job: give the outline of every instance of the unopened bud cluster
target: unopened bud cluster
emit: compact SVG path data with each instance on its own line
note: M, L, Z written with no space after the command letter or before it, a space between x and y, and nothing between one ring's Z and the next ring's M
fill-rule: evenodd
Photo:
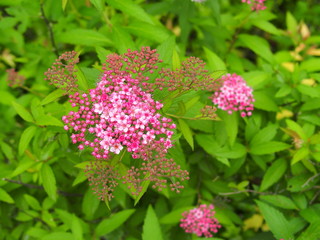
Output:
M78 87L76 76L75 71L76 73L75 65L79 62L79 58L76 55L78 54L74 51L69 51L71 52L66 52L59 57L53 64L51 68L50 67L46 73L45 71L45 76L46 76L45 80L48 80L50 84L55 86L58 88L65 90L66 93L72 93L77 91Z

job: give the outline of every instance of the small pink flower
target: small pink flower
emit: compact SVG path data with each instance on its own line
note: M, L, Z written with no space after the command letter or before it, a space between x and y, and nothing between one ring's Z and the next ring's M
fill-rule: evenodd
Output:
M265 0L242 0L243 3L246 3L251 6L252 11L256 11L265 10L267 8L264 4Z
M211 203L209 206L203 204L198 207L191 210L183 213L182 216L184 217L179 221L181 221L180 226L184 229L186 233L191 233L196 234L199 238L203 235L206 237L213 237L212 233L217 233L219 228L221 228L221 226L216 218L214 218L215 212L213 211L214 207Z
M211 97L214 104L216 104L218 108L228 112L230 115L234 111L240 111L242 117L248 116L252 115L252 111L254 108L253 104L254 100L252 92L253 91L251 87L249 87L241 76L234 74L227 74L221 78L223 83L219 90L215 92L213 96Z

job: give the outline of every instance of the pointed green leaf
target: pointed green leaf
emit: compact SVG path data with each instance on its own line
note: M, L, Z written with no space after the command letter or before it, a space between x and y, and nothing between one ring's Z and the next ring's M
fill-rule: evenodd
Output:
M222 61L220 57L210 50L208 48L204 47L204 52L205 50L206 57L208 61L208 65L211 71L217 71L226 70L226 66L224 62Z
M152 239L153 240L163 240L162 234L159 222L157 217L151 205L149 205L145 219L143 227L142 240L148 240Z
M12 198L4 189L0 188L0 201L6 202L12 204L14 203L14 200Z
M34 136L36 132L37 128L35 126L31 126L27 128L26 128L23 132L20 139L19 144L19 154L20 156L24 154L24 152L27 148L31 140Z
M293 239L293 232L288 221L281 212L277 210L277 209L270 206L269 205L257 200L255 200L262 214L270 229L277 239L283 238L284 239Z
M98 208L100 203L100 201L97 197L92 191L90 188L89 188L85 194L82 203L82 211L85 215L87 219L92 219L93 217L93 216Z
M27 194L24 194L24 198L28 204L29 206L35 210L40 210L42 209L40 205L38 200L32 196Z
M62 8L64 12L68 1L69 0L62 0Z
M270 63L271 63L275 60L274 59L272 52L270 51L270 47L268 42L265 39L258 36L251 35L247 34L241 34L238 36L238 40L241 45L250 49L258 55L263 58Z
M29 112L30 111L28 111L21 105L13 101L12 104L12 105L18 114L21 118L28 122L34 122L34 120L32 116Z
M270 141L270 142L255 144L253 142L251 146L250 144L250 152L251 154L260 155L269 154L277 152L282 151L291 147L291 145L281 142L274 141Z
M56 180L53 172L50 166L46 163L44 163L41 168L40 173L44 189L52 200L56 201L57 197L57 193Z
M121 226L135 211L135 209L127 209L110 216L108 219L104 219L104 220L100 222L96 229L96 235L98 236L102 236L107 234L111 232Z
M160 221L161 224L178 224L180 221L182 217L182 213L189 210L193 209L195 207L184 207L170 212L161 218Z
M40 126L56 126L63 127L64 125L62 121L50 115L41 115L36 118L36 124Z
M287 168L287 163L285 159L278 159L269 167L262 180L261 186L260 187L260 191L264 191L270 187L278 181L284 174Z
M72 225L71 230L73 234L75 240L82 240L83 238L83 231L82 226L80 220L77 216L73 214L72 217Z
M120 0L122 1L116 0L106 0L107 3L113 7L127 14L132 17L144 22L146 22L150 24L154 24L152 19L149 14L146 13L144 9L137 4L130 0Z
M261 194L260 199L265 201L277 207L279 207L285 209L297 209L297 207L291 199L285 196L281 195L262 195Z
M180 129L184 137L192 149L193 151L194 149L194 143L191 129L190 128L186 123L184 120L180 119L178 120L180 128Z
M45 105L54 101L64 95L65 92L64 91L60 89L56 89L56 90L52 92L48 95L41 101L41 105Z

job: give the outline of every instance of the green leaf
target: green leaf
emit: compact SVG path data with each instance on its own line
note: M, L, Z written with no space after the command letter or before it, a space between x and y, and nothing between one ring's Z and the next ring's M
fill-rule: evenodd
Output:
M235 142L238 132L238 121L239 123L238 115L234 113L233 114L229 114L225 111L221 111L219 114L224 123L227 134L229 138L229 144L232 146Z
M41 116L37 116L36 120L36 124L40 126L54 126L63 127L64 125L61 120L58 119L50 115L39 115Z
M162 59L164 63L171 65L173 57L173 51L175 48L175 36L171 36L168 38L157 47L157 51L160 57L160 59Z
M277 207L283 208L286 209L297 209L297 207L291 199L285 196L281 195L262 195L261 194L260 199L265 201Z
M78 175L77 176L74 181L73 180L72 186L76 186L76 185L81 183L85 181L86 179L87 181L87 177L84 171L79 171Z
M100 237L109 233L121 226L135 211L135 209L126 209L128 210L124 210L113 215L107 219L105 219L99 223L99 224L96 229L96 235Z
M79 219L76 215L73 214L72 217L72 225L71 229L74 237L74 240L82 240L83 238L83 231L81 223Z
M305 60L301 63L300 68L302 70L306 70L308 72L316 72L320 70L320 58L313 58Z
M178 120L180 128L180 129L184 137L192 149L193 151L194 149L194 143L191 129L190 128L184 120L180 119Z
M320 226L318 221L317 223L313 223L303 232L301 234L297 239L298 240L318 240L320 235Z
M291 165L293 165L307 157L309 154L309 149L307 147L303 147L299 149L294 153L291 163Z
M269 167L267 171L264 175L260 188L260 191L264 191L270 187L278 181L283 175L286 171L287 167L287 163L285 159L278 159Z
M52 92L48 95L41 101L41 105L45 105L54 101L64 95L65 92L64 91L60 89L56 89L56 90Z
M15 99L15 97L10 93L8 91L4 91L0 90L0 94L1 98L0 99L0 103L6 105L11 105L12 103Z
M18 151L20 156L23 155L29 144L31 140L34 136L36 132L37 128L34 126L30 126L24 130L21 136L19 143Z
M12 173L10 177L11 177L11 178L16 176L24 172L28 169L30 168L37 163L37 162L32 159L30 159L30 158L26 156L20 160L17 167Z
M113 7L127 14L132 17L144 22L151 24L155 24L149 14L146 13L143 8L138 5L132 1L130 0L120 0L122 1L116 0L106 0L107 3Z
M287 28L290 34L292 35L296 35L298 30L298 25L296 20L293 15L289 12L287 12L286 15L286 22Z
M306 101L301 107L301 111L308 111L318 109L320 108L320 98L314 98L316 99L311 99Z
M71 233L63 232L54 232L50 233L41 238L43 240L75 240L73 235Z
M161 224L178 224L180 221L182 217L182 213L186 211L188 211L194 208L195 207L184 207L170 212L161 218L160 221Z
M253 93L255 101L254 103L254 107L260 109L268 111L276 112L278 111L278 107L277 105L272 98L267 95L262 91L254 91Z
M28 122L34 122L34 120L31 114L21 105L13 101L12 104L12 105L18 114L21 118Z
M290 129L299 135L300 138L304 140L307 140L307 137L302 127L296 122L289 119L286 119L286 123L289 129Z
M255 145L267 142L273 139L275 136L277 132L278 126L274 124L270 124L270 125L262 129L255 135L253 137L250 142L250 144Z
M105 6L104 1L105 0L90 0L90 1L100 13L103 12Z
M140 200L143 195L144 195L148 188L150 183L150 180L144 180L149 177L150 177L150 173L147 173L145 176L143 181L141 185L142 185L142 189L136 197L135 195L135 199L134 206L138 205L137 204Z
M281 142L275 141L272 141L263 143L256 144L252 143L250 146L250 151L248 151L252 154L259 155L269 154L277 152L282 151L291 147L291 145Z
M12 198L4 189L0 188L0 201L6 202L12 204L14 203L14 200Z
M62 8L64 12L68 1L69 0L62 0Z
M180 69L181 65L181 63L179 55L176 50L173 50L172 57L172 66L173 70L175 70Z
M252 35L245 34L241 34L238 36L238 40L240 44L240 45L246 47L250 49L258 55L263 58L270 63L274 62L274 58L272 52L270 51L270 47L268 42L264 39L260 37Z
M27 194L24 194L24 198L28 204L29 206L35 210L40 210L42 209L40 205L38 200L32 196Z
M82 70L82 68L80 68L76 65L75 67L76 71L76 76L80 89L85 90L83 91L87 91L89 88L87 80Z
M94 30L85 29L81 29L80 28L76 29L70 29L67 31L63 33L56 34L56 41L59 42L72 44L76 45L93 46L91 47L104 46L112 46L113 42L103 34Z
M129 26L125 27L126 30L135 35L142 38L151 40L157 43L162 43L172 35L167 29L161 26L157 26L144 22L137 21L133 21Z
M208 65L211 71L215 71L226 70L226 66L224 62L222 61L220 57L210 50L208 48L204 47L205 54L208 61Z
M46 163L44 163L41 168L40 173L44 189L52 200L56 201L57 197L57 193L56 180L53 172L50 166Z
M142 240L151 240L149 239L156 240L161 240L163 239L161 230L159 222L157 217L151 205L149 205L146 216L144 221L142 237Z
M264 218L272 232L278 240L279 239L281 238L286 239L293 239L293 232L291 228L290 227L289 223L282 213L276 209L260 201L256 200L255 200Z
M299 213L304 219L310 223L319 223L320 219L320 204L314 204L305 209L301 210ZM301 195L301 193L297 193L297 195Z
M135 44L132 39L129 33L126 31L121 27L116 25L117 26L113 26L112 34L114 43L115 42L117 42L116 47L119 53L122 54L126 52L127 52L128 49L135 50L136 48Z
M82 211L85 215L88 220L92 219L95 213L99 206L100 202L100 200L94 194L90 188L86 191L86 192L83 199L82 204Z
M267 32L272 34L277 35L277 36L282 34L282 32L278 29L271 23L268 21L264 20L260 20L254 19L252 23L255 26Z
M302 84L299 85L295 88L299 90L298 91L304 95L309 96L313 98L318 98L320 97L320 93L319 88L309 86Z

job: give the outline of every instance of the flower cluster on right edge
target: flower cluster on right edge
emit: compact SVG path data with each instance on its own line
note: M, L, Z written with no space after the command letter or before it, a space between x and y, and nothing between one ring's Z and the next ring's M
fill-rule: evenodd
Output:
M191 233L195 234L199 237L203 236L208 237L213 237L212 233L217 233L219 228L221 228L221 226L218 221L214 216L215 215L215 211L213 211L214 207L211 203L210 205L201 204L199 207L192 209L189 211L185 212L182 214L183 218L179 221L181 221L180 226L184 229L186 233Z

